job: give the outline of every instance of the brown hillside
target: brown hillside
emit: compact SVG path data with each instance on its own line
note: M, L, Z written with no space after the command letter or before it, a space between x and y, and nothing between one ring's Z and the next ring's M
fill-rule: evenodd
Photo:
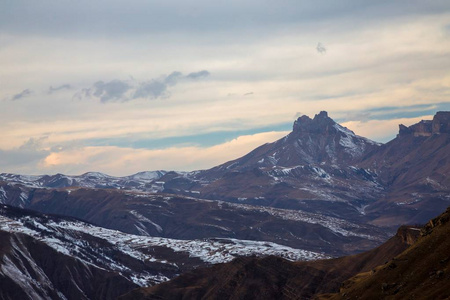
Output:
M398 256L373 271L360 274L346 281L341 289L339 294L321 296L320 299L449 299L450 297L450 221L450 207L444 214L432 220L422 229L420 238L414 245Z

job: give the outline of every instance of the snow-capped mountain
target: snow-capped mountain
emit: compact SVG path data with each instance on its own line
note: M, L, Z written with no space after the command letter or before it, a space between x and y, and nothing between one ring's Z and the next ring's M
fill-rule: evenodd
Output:
M140 172L129 176L117 177L98 172L88 172L77 176L73 176L61 174L35 176L4 173L0 174L0 180L23 184L32 187L43 187L54 188L75 187L98 188L108 188L134 190L153 192L161 191L162 187L161 184L156 181L168 172L160 170L158 171L150 171Z
M366 206L374 202L383 195L385 187L379 183L376 172L370 168L362 168L357 165L365 156L380 149L381 144L359 136L333 121L326 112L321 112L312 119L306 116L299 117L294 123L292 132L280 140L259 147L242 157L211 169L184 174L169 172L158 181L164 181L164 191L198 197L259 205L306 210L312 212L329 214L354 220L364 218Z
M450 204L450 112L438 112L432 120L425 120L409 127L401 125L399 135L388 143L382 145L356 135L351 131L333 121L325 112L321 112L312 119L304 115L295 121L292 132L276 142L263 145L242 157L211 169L182 174L170 172L158 180L164 183L164 191L198 197L282 208L291 208L335 216L358 222L371 222L380 226L394 226L424 222L444 209Z

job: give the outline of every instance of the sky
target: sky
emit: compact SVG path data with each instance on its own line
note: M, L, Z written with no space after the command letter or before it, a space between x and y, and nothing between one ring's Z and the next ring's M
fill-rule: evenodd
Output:
M324 109L329 116L358 134L385 143L396 136L399 124L411 125L423 119L430 119L437 111L450 110L450 1L443 1L285 0L276 1L136 0L121 1L115 0L1 0L0 6L0 172L27 174L79 174L96 171L118 176L159 169L185 171L205 169L242 156L259 145L277 140L290 132L294 120L301 115L313 116Z

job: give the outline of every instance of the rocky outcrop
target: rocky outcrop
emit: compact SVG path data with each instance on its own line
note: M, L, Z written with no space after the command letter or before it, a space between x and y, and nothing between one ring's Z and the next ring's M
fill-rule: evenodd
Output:
M446 133L450 133L450 112L437 112L433 119L432 124L432 133L435 134Z
M430 120L423 120L416 124L412 125L408 127L402 124L399 125L399 132L398 136L400 137L405 136L412 135L416 137L427 137L436 134L446 133L450 133L450 112L446 112L440 111L442 112L437 112L432 121Z
M432 134L432 121L425 121L423 120L418 123L407 127L402 124L399 125L399 134L398 136L412 135L416 137L421 136L431 136Z
M329 114L325 111L321 111L318 115L317 113L313 119L312 119L305 115L301 116L294 122L293 129L293 133L307 132L308 133L319 133L324 134L335 133L338 131L332 126L336 123L327 115Z
M420 235L421 231L419 228L411 226L402 226L397 230L396 237L397 237L404 243L410 246L414 244L418 239Z

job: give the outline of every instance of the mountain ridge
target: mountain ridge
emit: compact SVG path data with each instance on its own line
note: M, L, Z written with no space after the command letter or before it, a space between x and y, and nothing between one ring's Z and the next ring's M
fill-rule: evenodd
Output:
M437 112L432 120L425 120L408 127L400 124L398 136L386 144L380 144L359 136L332 120L327 112L323 111L313 117L301 116L294 122L292 132L277 141L260 146L242 157L209 169L190 172L169 172L163 171L143 172L123 177L113 177L93 172L71 177L59 174L53 176L33 177L0 173L0 180L38 187L62 187L79 186L93 188L107 188L146 192L161 192L199 198L287 209L293 209L328 215L357 222L369 222L378 226L385 226L393 229L400 224L424 222L450 204L448 194L450 187L450 112Z

